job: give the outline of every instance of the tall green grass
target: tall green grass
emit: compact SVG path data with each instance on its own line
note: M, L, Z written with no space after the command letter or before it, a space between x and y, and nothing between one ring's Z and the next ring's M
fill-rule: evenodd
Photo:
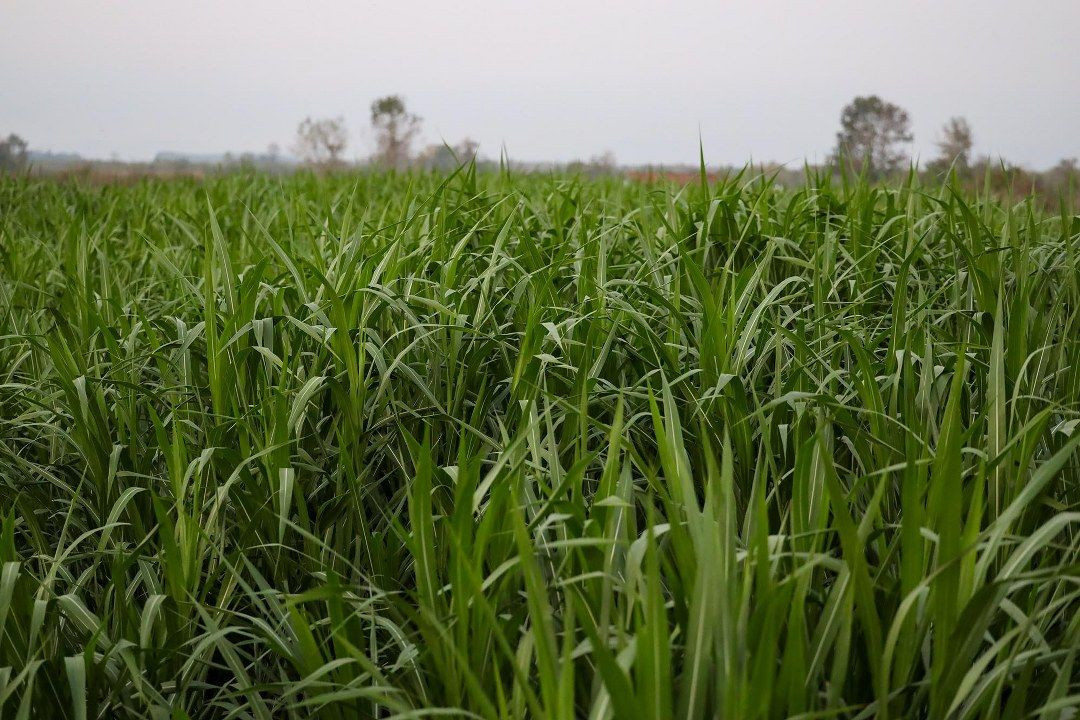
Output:
M22 179L0 179L0 717L7 718L710 718L1075 718L1080 698L1080 216L1023 199L1011 204L911 181L886 188L816 176L794 191L746 175L692 188L558 177L483 175L467 167L452 175L230 176L98 187Z

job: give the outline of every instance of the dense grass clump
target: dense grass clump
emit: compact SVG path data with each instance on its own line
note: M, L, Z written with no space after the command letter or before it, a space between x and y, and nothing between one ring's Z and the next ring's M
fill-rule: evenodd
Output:
M467 168L452 176L226 177L99 187L10 178L0 181L0 708L3 718L365 718L449 716L491 718L1072 718L1080 693L1080 217L933 187L883 187L813 178L796 191L744 176L692 188L558 177L484 175Z

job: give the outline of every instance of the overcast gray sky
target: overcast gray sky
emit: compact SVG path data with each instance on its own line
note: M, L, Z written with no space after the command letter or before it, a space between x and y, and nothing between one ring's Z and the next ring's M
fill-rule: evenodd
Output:
M897 0L749 0L725 1L465 0L459 3L232 0L115 1L0 0L0 131L21 133L34 148L137 159L150 158L160 149L195 152L262 151L275 140L287 149L303 116L345 116L351 135L350 156L369 154L368 105L378 95L399 92L424 120L425 142L474 137L489 156L505 145L512 159L568 161L611 149L621 163L696 162L699 131L710 163L820 160L832 146L841 106L856 94L877 93L911 111L917 153L931 157L940 125L951 115L966 115L975 131L976 150L1041 169L1080 152L1080 0Z

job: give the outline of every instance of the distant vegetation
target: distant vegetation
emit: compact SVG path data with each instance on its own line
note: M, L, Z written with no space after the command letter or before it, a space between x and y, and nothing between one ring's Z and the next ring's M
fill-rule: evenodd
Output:
M0 172L16 172L25 169L28 163L27 142L15 134L11 134L6 138L0 140Z
M340 172L354 168L413 169L447 172L472 161L481 169L511 168L518 172L571 172L589 176L618 175L640 181L665 180L681 184L700 180L702 170L696 165L621 166L612 152L603 151L585 160L562 163L514 161L504 155L495 160L482 154L478 143L467 137L453 143L441 141L415 149L422 132L422 119L408 108L404 96L390 95L372 101L369 120L375 151L366 156L349 155L350 135L345 117L307 118L300 123L288 156L273 142L264 153L224 153L216 156L162 151L151 163L87 160L76 155L33 152L19 136L13 134L0 143L0 172L25 172L86 179L95 182L132 181L146 176L169 177L206 177L223 173L255 171L280 175L306 169L321 172ZM904 109L877 96L858 96L842 109L834 148L825 166L798 167L763 163L752 168L788 188L804 185L808 171L816 176L825 170L838 179L845 173L863 174L872 180L899 179L911 170L913 161L925 182L938 182L951 173L969 192L990 190L999 197L1019 197L1034 193L1050 208L1063 196L1080 203L1080 174L1076 157L1063 159L1053 168L1037 171L987 156L974 156L974 130L964 117L951 117L943 126L935 142L939 153L931 158L911 158L908 147L913 139L910 116ZM740 172L740 167L707 167L706 175L713 180Z
M910 161L902 147L913 140L913 136L910 130L910 119L908 113L897 105L885 101L876 96L856 97L841 113L841 128L837 135L837 142L832 161L837 165L847 164L876 176L894 174L906 167Z
M298 126L296 143L294 149L298 157L305 163L333 167L340 166L343 154L348 144L348 135L343 118L314 120L307 118Z
M481 172L471 163L451 172L245 173L100 185L0 176L0 716L88 719L592 718L599 720L738 718L1071 718L1080 695L1080 220L1067 198L1051 212L1030 198L1001 202L956 184L809 173L793 189L747 174L679 184L557 173ZM893 157L858 119L851 125L873 163ZM409 122L394 110L398 123L381 159L395 169Z
M394 95L375 100L371 106L371 123L376 135L376 152L373 158L374 162L384 167L401 170L407 168L413 160L411 148L413 141L420 132L421 118L407 110L404 101L400 96Z

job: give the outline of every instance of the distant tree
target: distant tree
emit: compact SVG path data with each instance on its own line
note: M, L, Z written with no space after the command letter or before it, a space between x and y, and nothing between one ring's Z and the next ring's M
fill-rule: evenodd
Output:
M298 157L305 162L323 165L335 165L341 162L341 158L348 142L348 134L342 117L314 120L309 117L298 125L296 144L294 149Z
M376 137L376 152L374 158L377 163L386 167L402 169L408 165L411 155L411 144L420 130L421 118L408 112L403 98L398 95L391 95L375 100L371 106L371 121Z
M857 167L864 166L871 174L880 175L895 171L907 163L907 157L900 145L912 141L909 114L897 105L885 101L875 95L857 97L842 109L841 128L837 135L837 145L834 152L834 161L847 162Z
M27 164L28 157L27 142L16 134L12 133L6 139L0 140L0 171L17 171L23 169Z
M268 161L272 164L277 164L280 158L280 146L275 142L271 142L267 147L267 155Z
M953 166L960 170L967 170L970 166L971 159L970 155L973 144L973 133L969 124L964 117L954 117L942 126L942 135L937 144L939 151L939 156L931 163L931 167L942 170L946 170Z

